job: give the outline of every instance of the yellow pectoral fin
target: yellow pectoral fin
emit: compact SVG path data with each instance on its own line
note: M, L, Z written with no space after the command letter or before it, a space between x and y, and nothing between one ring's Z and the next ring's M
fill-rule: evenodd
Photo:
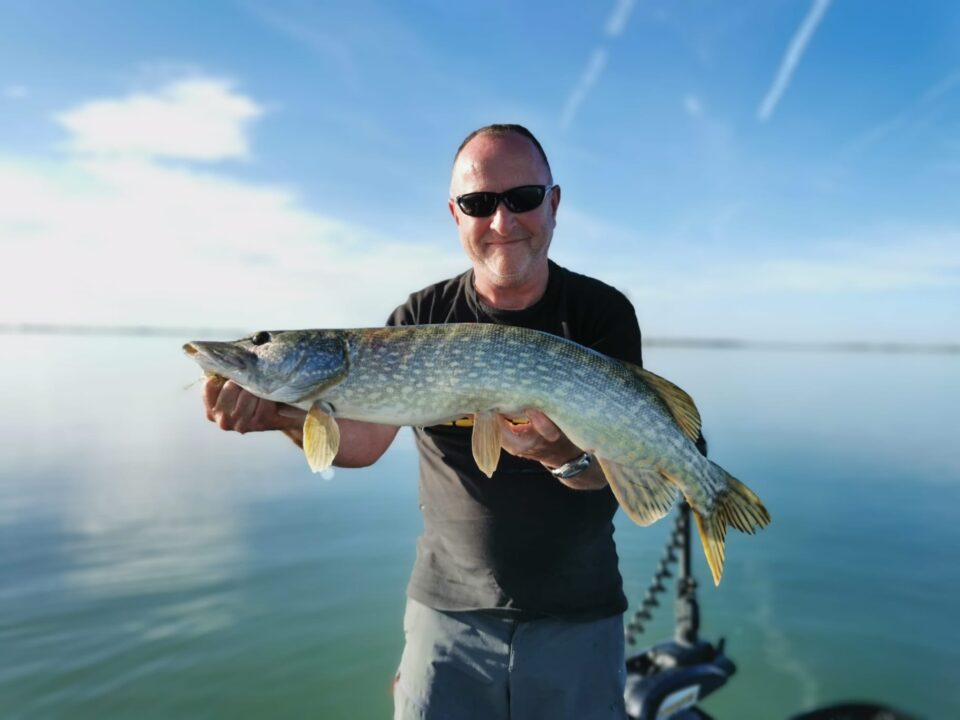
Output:
M496 413L490 412L484 412L475 414L472 436L472 449L475 460L481 471L488 477L492 477L499 461L501 446L500 429Z
M322 472L331 466L339 448L340 436L339 429L334 418L320 410L319 405L315 403L306 416L303 429L303 447L308 464L314 473Z
M650 525L667 514L677 499L678 493L675 485L652 467L635 468L617 464L602 458L597 458L610 486L621 507L631 520L642 526Z

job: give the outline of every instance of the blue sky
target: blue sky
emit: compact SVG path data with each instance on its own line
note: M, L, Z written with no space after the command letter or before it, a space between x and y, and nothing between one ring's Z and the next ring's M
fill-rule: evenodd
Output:
M466 267L445 205L451 155L465 133L488 122L523 122L541 138L564 193L552 255L564 265L598 276L629 294L648 336L823 340L960 341L960 7L955 3L824 0L736 2L618 0L593 3L36 2L0 4L0 239L7 279L0 288L0 322L134 323L248 328L379 324L408 292Z

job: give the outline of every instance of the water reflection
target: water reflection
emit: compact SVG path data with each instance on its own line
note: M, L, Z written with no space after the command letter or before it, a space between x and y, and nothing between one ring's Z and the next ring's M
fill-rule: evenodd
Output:
M137 712L139 716L255 716L257 710L295 715L307 708L325 718L385 716L391 703L386 690L398 657L404 588L420 523L416 499L416 461L407 432L387 457L371 470L339 471L331 483L308 472L302 456L284 437L223 434L202 416L198 388L182 389L197 377L192 363L180 357L178 340L28 337L0 347L0 371L15 381L0 386L0 403L18 411L0 416L0 648L0 709L47 717L69 708L76 718ZM757 537L730 536L725 579L719 591L702 582L704 633L727 636L740 672L707 708L720 717L771 718L846 696L877 697L932 716L960 715L960 702L948 670L960 664L952 599L960 589L960 572L949 554L960 542L953 511L960 499L960 459L952 450L960 370L953 356L842 355L650 349L646 364L686 388L698 402L713 456L758 492L772 512L774 523ZM620 518L616 536L630 593L640 592L661 548L665 526L638 528ZM652 629L669 627L669 608L663 608ZM694 569L706 578L701 557Z

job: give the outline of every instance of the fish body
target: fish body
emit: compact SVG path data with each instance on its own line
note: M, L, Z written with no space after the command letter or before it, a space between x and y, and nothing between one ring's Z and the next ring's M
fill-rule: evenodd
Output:
M489 324L448 324L359 329L264 332L232 343L192 342L183 347L207 372L225 376L259 397L295 405L308 411L304 447L313 468L320 471L332 462L340 439L334 417L396 425L430 426L472 414L474 419L473 449L480 468L491 476L500 453L498 415L521 416L530 407L546 414L573 443L596 456L622 508L637 524L648 525L667 513L680 494L693 509L716 584L721 577L726 526L751 533L770 522L768 513L754 493L698 451L695 442L700 432L700 417L689 395L659 376L554 335L517 327Z

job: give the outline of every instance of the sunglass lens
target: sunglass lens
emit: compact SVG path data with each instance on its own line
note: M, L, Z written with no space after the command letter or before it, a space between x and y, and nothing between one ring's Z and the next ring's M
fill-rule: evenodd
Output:
M505 193L503 201L506 206L511 212L518 213L522 213L530 211L540 206L543 200L545 192L545 186L540 186L532 185L514 188Z
M497 200L496 193L483 192L465 194L458 199L458 204L460 208L465 214L475 217L485 217L493 214L496 208Z

